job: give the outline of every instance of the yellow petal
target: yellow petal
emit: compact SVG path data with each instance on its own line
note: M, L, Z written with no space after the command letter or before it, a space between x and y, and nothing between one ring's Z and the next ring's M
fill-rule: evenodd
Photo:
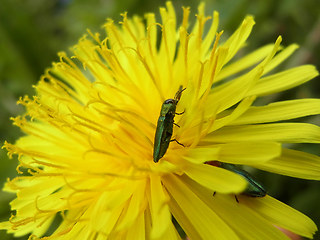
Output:
M15 184L11 187L15 186L18 187L19 185L19 190L17 194L18 198L23 199L23 201L26 201L34 199L34 196L40 196L44 197L50 195L65 184L65 182L62 178L54 180L53 182L51 177L44 177L40 179L32 178L34 179L26 179L19 181L15 181L15 183L11 182L11 183ZM25 186L22 186L21 182L23 182ZM45 188L42 186L46 186Z
M219 113L228 108L236 104L244 98L244 96L251 96L254 94L248 95L247 93L256 83L260 77L264 69L257 67L248 73L243 75L240 77L230 82L224 84L215 88L213 88L211 93L208 97L207 104L205 107L205 112L210 112L218 106L218 113Z
M58 238L65 239L77 239L81 238L86 239L90 239L90 234L91 236L94 235L98 240L98 238L101 239L101 236L99 236L100 234L94 231L91 230L93 229L90 229L88 225L89 225L87 221L80 221L76 222L72 225L68 225L68 228L65 228L64 231L61 231L62 235L62 237L59 230L58 234L55 235L58 235L51 238L53 239L55 238L60 239ZM102 233L101 233L102 236L104 234Z
M45 234L51 225L54 220L56 216L54 214L53 216L49 218L44 222L41 223L31 232L37 236L43 236L43 234Z
M276 41L273 46L272 51L270 51L270 52L266 57L258 66L264 67L262 68L265 69L265 68L271 61L274 57L277 52L278 51L282 48L281 47L280 45L282 41L282 37L280 35L276 40Z
M110 210L107 211L106 208L107 207L105 203L108 199L108 194L109 193L105 192L101 194L95 203L95 204L90 207L88 212L92 213L91 214L92 221L90 221L91 227L93 229L97 231L101 231L102 227L103 228L110 217L112 211Z
M122 217L119 221L117 225L117 230L121 230L128 227L135 222L137 218L141 218L138 216L141 215L141 211L143 211L142 207L144 199L145 193L145 181L141 181L139 184L133 193L131 198L129 200L128 207L125 212L124 217Z
M0 230L6 230L11 228L12 226L12 224L8 221L4 222L0 222Z
M54 215L47 217L48 216L38 218L37 220L36 218L29 220L31 219L26 219L27 221L16 216L10 221L4 222L0 222L0 230L7 230L7 233L12 233L16 237L20 237L27 234L31 232L36 235L38 236L42 236L48 229L52 223L55 218L55 213ZM13 226L13 222L18 222L17 226ZM26 222L26 224L23 223Z
M270 53L273 48L273 44L269 44L256 50L249 54L240 58L240 59L222 68L218 76L217 77L217 81L219 81L239 72L252 66L258 63L263 59Z
M281 144L273 142L238 142L234 143L230 143L219 145L217 146L221 148L219 158L220 161L232 163L239 164L249 165L253 163L263 163L280 155L281 153Z
M312 79L318 75L318 73L315 67L311 65L306 65L297 67L268 76L260 79L254 87L247 94L247 96L256 95L262 96L286 90L295 87L304 83Z
M266 106L261 106L257 107L253 106L251 107L242 115L228 125L242 125L256 123L260 123L280 121L285 120L297 118L306 116L320 114L320 99L299 99L295 100L284 101L272 103Z
M254 202L252 199L242 200L248 205L254 209L260 214L270 221L272 223L276 225L289 230L297 234L305 237L312 238L314 233L318 230L314 222L309 218L303 214L287 205L267 195L266 197L257 199Z
M239 239L237 235L233 231L224 221L202 201L177 177L172 175L168 175L164 178L163 178L165 186L173 199L177 202L178 207L183 211L188 220L193 226L197 233L201 237L197 239L228 240L232 239L235 240ZM182 220L175 216L176 209L171 209L171 210L181 226L181 227L187 231L187 226L184 226L185 221Z
M163 26L162 29L162 39L159 52L160 58L164 59L166 63L172 65L176 47L176 19L175 12L174 10L171 2L167 2L167 5L166 3L168 9L164 8L160 8L160 13L162 21ZM168 66L170 70L170 66L168 65Z
M223 47L229 48L228 55L225 61L226 62L228 62L238 51L243 46L251 32L254 24L255 24L254 20L252 16L247 16L244 20L241 25L223 45Z
M176 19L175 12L172 6L172 2L167 2L167 8L160 8L160 13L162 21L161 30L161 40L160 47L157 53L153 53L158 55L156 64L159 66L159 72L155 72L155 74L161 74L155 77L160 78L157 81L158 88L163 89L169 89L171 85L174 81L173 64L176 49L177 45L176 24ZM163 102L166 99L162 99Z
M306 179L315 180L320 180L320 157L315 155L295 150L287 149L283 149L281 156L266 162L259 164L253 164L254 167L271 172L288 176Z
M164 193L163 187L160 180L160 177L156 175L151 175L150 178L150 198L151 200L150 205L151 203L150 209L152 221L151 238L159 238L164 235L164 234L168 229L171 222L171 216L167 203L166 203L168 200Z
M241 239L252 240L262 239L269 240L276 240L289 240L289 238L287 237L270 222L257 213L254 208L248 207L246 203L243 199L248 199L254 201L254 199L247 197L243 197L242 195L238 195L239 203L235 200L234 195L217 194L213 197L211 192L207 189L198 185L197 183L190 179L182 175L183 182L203 201L224 220L228 223L231 228L236 232Z
M156 21L154 13L147 13L145 16L147 23L147 27L148 39L149 41L147 42L151 45L148 46L152 49L151 51L152 53L156 53L157 39L157 28Z
M198 147L190 149L187 154L183 156L183 158L193 163L203 163L207 161L216 160L220 159L219 158L219 156L220 148L216 146L211 146L213 147Z
M110 234L114 226L118 220L121 214L127 200L132 194L133 188L130 192L130 187L133 187L128 185L128 187L124 189L114 191L106 192L101 193L96 202L93 203L90 218L90 224L91 228L98 232L102 232L106 234Z
M63 197L66 194L58 192L56 194L52 194L48 196L43 197L39 196L34 196L34 199L28 199L30 200L17 198L11 202L12 208L18 211L20 217L29 218L27 217L34 216L36 221L37 217L37 216L35 216L39 212L47 213L43 215L51 215L63 210L66 208L67 202ZM38 216L38 217L42 216L40 215Z
M281 63L285 61L298 47L298 45L297 44L293 44L287 47L274 57L266 66L264 71L264 75L271 71L272 70L276 67Z
M312 124L302 123L276 123L272 124L263 124L240 126L235 126L225 127L214 132L206 137L206 141L217 143L230 142L237 142L260 141L273 141L289 143L320 143L320 127Z
M246 180L241 176L232 172L218 167L205 164L190 164L184 167L184 171L188 176L201 185L210 189L214 192L215 191L223 193L238 193L243 191L247 185Z
M223 117L216 120L215 121L213 125L208 131L209 132L215 131L216 130L222 127L231 123L245 112L246 112L251 105L255 99L255 96L251 96L253 97L249 97L242 100L238 105L231 113L226 116Z
M202 43L202 49L203 53L207 53L207 52L213 41L216 35L216 33L218 28L219 20L219 13L215 11L213 13L212 22L209 30L205 37L205 38Z
M216 144L211 145L207 142L205 147L197 147L189 150L187 154L182 157L192 163L198 164L203 163L207 161L217 160L230 163L248 165L260 162L265 162L281 154L281 144L274 142L261 141L255 142L247 142L245 141L241 142L232 142L224 144ZM206 142L206 138L202 141Z
M184 210L182 210L178 203L174 200L176 199L171 198L169 202L170 211L179 224L183 229L187 236L191 239L201 239L201 237L197 231L197 230L193 224L188 218L185 213Z
M145 223L144 215L142 214L140 214L135 220L133 225L129 228L127 235L127 240L135 239L140 240L144 240L146 236Z
M205 20L204 11L205 3L201 2L198 7L197 15L197 19L190 33L190 38L188 48L188 61L191 67L194 67L195 63L201 59L201 48L202 38L204 27Z
M169 225L168 229L167 230L164 234L164 235L159 238L155 239L157 238L153 238L151 239L160 240L164 240L162 239L171 240L181 240L181 239L178 232L177 231L177 230L173 223L171 222Z

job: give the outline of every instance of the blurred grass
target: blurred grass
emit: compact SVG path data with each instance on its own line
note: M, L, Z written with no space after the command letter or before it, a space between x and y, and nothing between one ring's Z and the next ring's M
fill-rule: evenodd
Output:
M135 0L57 0L46 1L40 0L1 0L0 15L0 145L6 140L13 142L22 134L18 128L12 126L9 117L18 115L23 112L22 108L16 105L16 101L20 96L33 94L32 84L36 83L46 68L50 67L52 61L58 61L56 53L61 50L66 51L85 33L87 28L96 31L102 32L101 27L106 18L112 18L117 21L121 19L120 13L127 11L129 16L136 14L143 16L145 12L154 12L158 15L158 8L166 3L162 0L149 1ZM233 32L247 14L253 14L257 23L249 40L248 51L252 50L267 43L274 42L278 35L283 35L283 45L297 43L302 47L286 63L281 65L280 69L308 63L316 65L320 70L320 9L318 0L272 0L268 1L260 0L255 1L247 0L207 1L207 14L211 14L213 10L219 10L221 19L220 30L224 29L226 34ZM315 221L319 229L320 215L320 186L319 182L296 179L258 171L257 175L268 187L269 193L273 196L308 215ZM266 101L310 97L320 97L320 86L318 78L300 87L266 98ZM4 150L0 150L0 181L2 185L8 177L14 178L17 161L8 159ZM0 221L9 218L9 202L14 196L0 191ZM178 1L172 0L178 11L178 19L181 19L180 6L190 6L195 14L199 1L184 0ZM319 145L296 145L292 147L320 155ZM4 231L0 231L0 240L13 239L11 235L7 235ZM320 125L320 117L302 119ZM320 239L319 232L314 239ZM194 21L193 14L189 18ZM26 236L19 239L27 239Z

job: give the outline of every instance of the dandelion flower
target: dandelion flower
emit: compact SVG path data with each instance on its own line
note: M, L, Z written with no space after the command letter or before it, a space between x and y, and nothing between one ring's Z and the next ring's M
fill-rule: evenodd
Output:
M60 61L47 70L35 88L37 96L21 98L18 102L26 107L25 115L13 118L13 122L26 134L14 144L4 143L9 155L17 154L19 161L18 172L24 174L7 182L3 190L15 193L17 197L11 202L12 216L9 221L1 223L0 227L17 236L29 234L30 239L182 239L173 223L172 216L190 239L288 239L277 227L283 228L311 239L317 228L308 217L271 197L253 198L241 194L247 186L247 182L242 176L212 164L205 164L211 161L243 165L298 178L320 180L320 160L318 156L282 147L282 143L320 143L320 127L307 123L287 122L287 120L320 113L320 99L301 99L277 102L264 106L252 106L256 98L289 89L306 82L319 75L314 66L306 65L275 73L274 69L294 52L297 46L281 47L281 36L274 43L263 47L241 58L235 56L246 44L254 23L253 16L246 17L235 32L225 41L221 40L222 32L218 31L219 16L216 11L209 17L204 16L204 5L200 4L193 26L189 26L190 8L183 8L183 20L178 24L172 4L168 2L165 8L160 8L161 24L156 21L153 13L145 14L145 20L135 16L130 20L125 13L121 22L117 24L110 20L104 25L107 35L105 39L89 31L73 49L74 56L70 57L60 52ZM171 141L165 154L156 164L153 159L154 138L161 106L166 99L172 99L181 85L185 88L177 105L176 111L184 114L174 116L173 138L184 146ZM58 215L62 219L52 234L45 234ZM204 33L205 24L209 25L208 33ZM235 194L239 199L239 203L235 201Z

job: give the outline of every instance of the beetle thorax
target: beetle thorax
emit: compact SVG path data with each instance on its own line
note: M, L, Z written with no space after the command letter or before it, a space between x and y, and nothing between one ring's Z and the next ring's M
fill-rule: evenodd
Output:
M176 108L177 103L176 100L172 99L167 99L167 101L166 99L162 105L161 110L160 116L164 116L168 114L173 116L172 117L174 116Z

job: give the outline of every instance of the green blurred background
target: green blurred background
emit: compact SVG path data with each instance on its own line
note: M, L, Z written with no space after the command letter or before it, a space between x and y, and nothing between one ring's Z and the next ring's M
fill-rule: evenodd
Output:
M18 115L23 112L23 108L16 105L17 98L26 94L33 96L34 92L31 86L37 82L44 70L50 66L52 61L58 61L57 52L62 50L67 51L88 29L104 33L101 27L106 18L112 18L117 21L121 19L119 14L127 10L129 16L136 14L143 16L144 12L155 12L159 18L158 7L165 5L165 1L157 0L151 1L131 0L0 0L0 146L6 140L13 143L21 134L20 130L12 125L8 117ZM283 44L298 43L301 47L290 59L280 66L277 70L308 63L316 65L320 70L320 4L319 0L251 0L216 0L206 2L208 16L215 10L219 10L221 19L220 30L225 30L225 35L233 32L247 14L253 14L257 23L249 40L249 44L245 51L249 51L268 43L274 42L278 35L283 35ZM296 179L258 171L256 175L267 187L269 194L310 216L320 228L320 182ZM270 101L297 98L320 97L320 86L319 77L310 82L294 89L262 99L261 102L266 103ZM6 150L0 150L0 184L3 185L6 179L16 176L15 168L17 164L16 159L10 160L6 157ZM7 220L10 214L9 202L14 196L0 191L0 221ZM181 19L181 6L191 6L193 13L189 19L192 19L200 1L183 0L177 1L173 0L179 20ZM309 144L289 146L298 149L320 155L319 145ZM320 125L320 116L301 119L306 122L310 122ZM11 235L7 235L4 231L0 231L0 240L14 239ZM314 239L320 239L319 232Z

